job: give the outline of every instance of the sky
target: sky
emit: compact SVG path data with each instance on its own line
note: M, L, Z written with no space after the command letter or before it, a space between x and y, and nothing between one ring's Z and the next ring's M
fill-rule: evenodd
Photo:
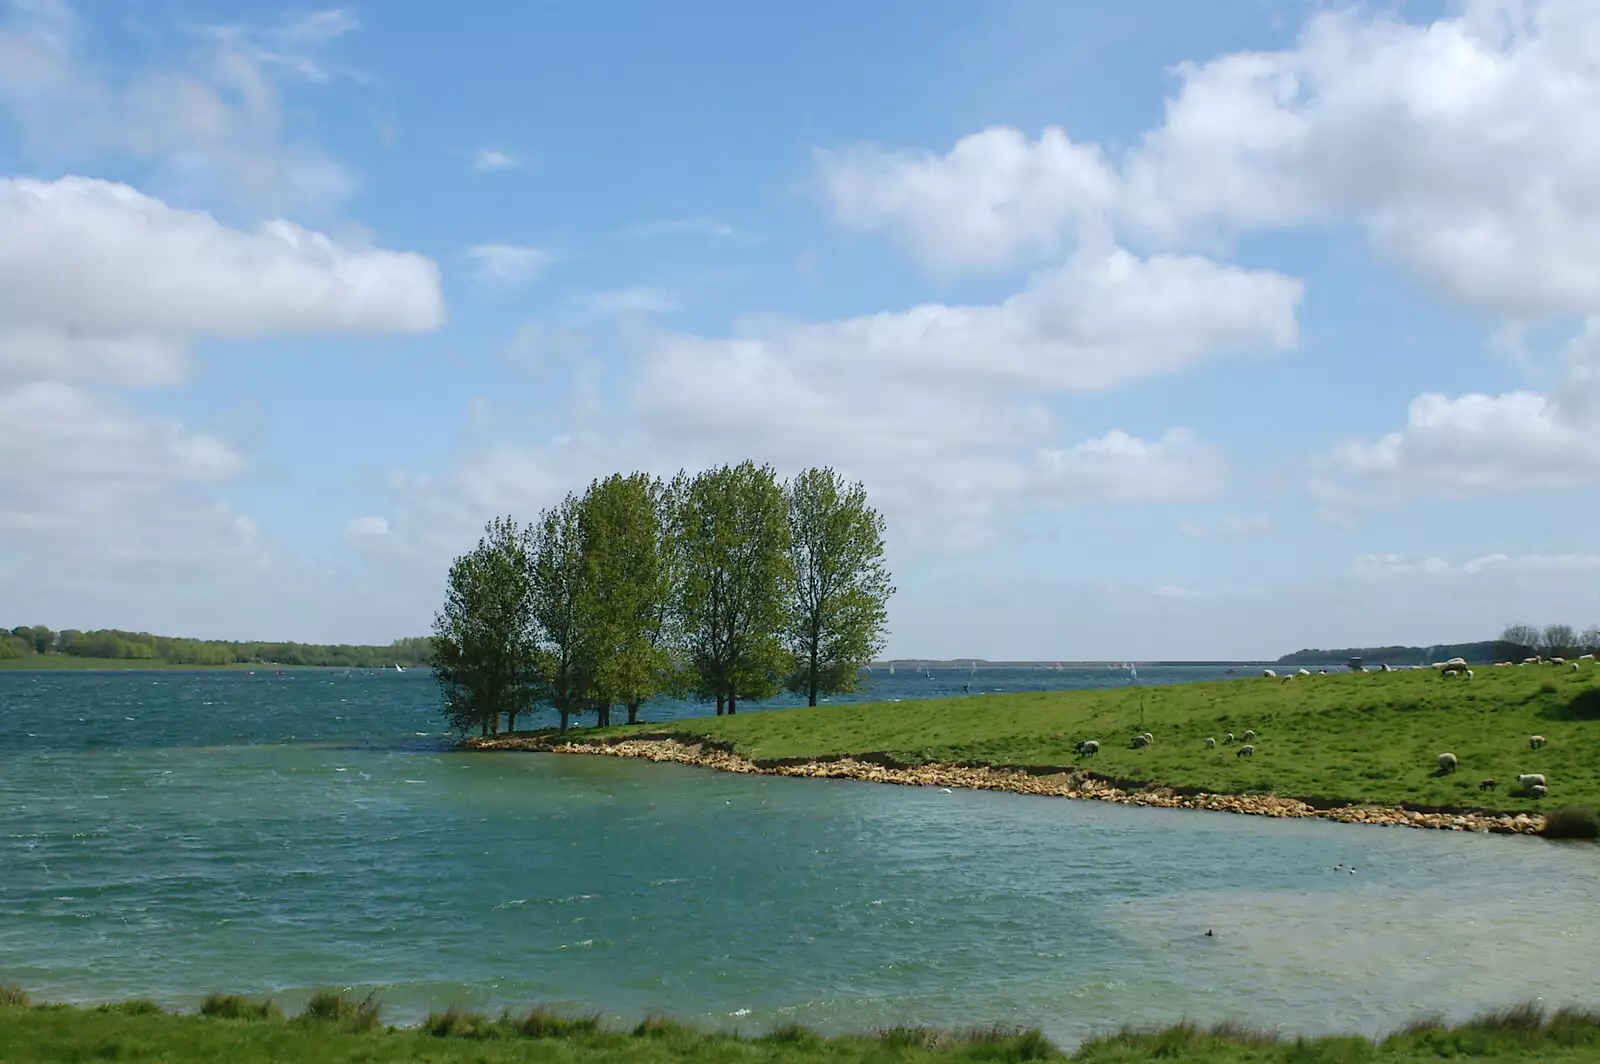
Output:
M1492 639L1507 623L1600 623L1600 5L1590 0L1474 0L1339 6L1300 0L1128 0L1116 5L1022 0L751 4L722 1L276 7L261 3L0 0L0 623L136 629L200 637L378 643L428 631L450 564L497 514L525 519L608 472L694 470L753 457L785 475L819 464L862 482L887 521L891 656L1146 660L1267 657L1302 648Z

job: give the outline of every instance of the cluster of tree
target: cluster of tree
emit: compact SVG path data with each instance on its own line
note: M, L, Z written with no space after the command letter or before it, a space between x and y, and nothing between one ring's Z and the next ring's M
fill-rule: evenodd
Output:
M1353 658L1360 658L1369 666L1388 664L1392 666L1426 664L1459 656L1471 664L1486 664L1498 659L1496 641L1480 641L1470 643L1429 646L1396 646L1332 649L1304 649L1281 657L1274 663L1284 665L1343 664Z
M883 558L884 523L859 483L847 483L830 468L813 468L782 484L771 468L746 462L664 480L641 473L612 475L567 498L524 527L508 517L490 522L476 548L456 560L449 573L447 601L435 620L434 668L453 727L498 734L502 714L510 731L520 714L544 707L555 710L565 731L574 715L593 711L604 726L617 705L636 723L639 706L660 693L716 702L718 714L736 712L740 701L770 697L786 686L816 704L819 694L853 690L860 668L882 649L890 580Z
M1579 634L1571 625L1553 624L1542 629L1526 624L1513 624L1507 626L1494 644L1496 659L1518 661L1535 656L1575 657L1584 654L1600 654L1600 626L1591 626Z
M432 640L427 637L402 638L387 646L321 645L290 642L238 642L166 637L149 633L107 629L87 631L72 629L55 632L43 625L15 627L0 640L0 659L56 653L85 658L159 661L176 664L219 665L234 663L253 663L301 666L380 667L396 664L421 667L431 664Z

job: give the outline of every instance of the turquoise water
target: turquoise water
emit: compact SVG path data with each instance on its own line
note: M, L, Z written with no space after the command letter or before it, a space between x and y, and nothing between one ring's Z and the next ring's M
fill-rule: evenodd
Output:
M1242 1018L1295 1031L1385 1030L1427 1011L1456 1016L1522 999L1600 1004L1600 848L1507 837L1363 827L848 782L726 775L680 766L598 758L450 753L440 741L426 675L0 673L0 978L51 999L94 1000L141 995L188 1007L214 988L275 994L290 1005L320 984L375 988L400 1023L452 1003L488 1008L555 1001L629 1020L648 1010L751 1031L792 1020L835 1031L899 1022L1037 1024L1064 1043L1123 1022Z

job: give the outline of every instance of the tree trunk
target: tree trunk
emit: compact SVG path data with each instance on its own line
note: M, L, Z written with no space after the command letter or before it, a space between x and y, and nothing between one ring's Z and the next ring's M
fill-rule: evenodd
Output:
M516 711L509 711L507 714L507 733L511 734L515 732L515 721Z
M561 734L565 734L568 730L570 714L569 710L563 709L559 711L560 715L560 723L559 730Z
M487 717L480 718L480 736L487 739L488 735L489 722Z
M727 715L734 715L736 712L736 694L731 690L728 695L727 710Z
M608 704L599 707L597 713L599 727L610 727L611 706Z
M809 705L814 708L817 704L819 690L818 664L815 643L813 643L810 654L808 683L809 695Z
M720 716L724 715L726 702L724 695L719 693L717 696L717 704L716 715Z
M638 723L637 716L640 706L638 702L632 702L627 704L628 724L633 725Z
M489 728L491 736L498 737L499 733L500 713L497 711L491 715L489 723Z

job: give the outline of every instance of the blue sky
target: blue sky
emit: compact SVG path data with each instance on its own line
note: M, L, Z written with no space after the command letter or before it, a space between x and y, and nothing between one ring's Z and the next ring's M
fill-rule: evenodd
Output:
M1600 9L1585 0L1514 0L1333 6L1295 0L815 4L793 9L731 3L289 7L12 0L0 9L0 621L251 638L378 642L427 629L448 563L496 513L524 517L613 469L667 471L754 456L781 471L827 463L862 481L886 514L897 586L889 652L909 656L1184 658L1274 655L1303 646L1484 639L1510 621L1596 623L1596 480L1600 478L1600 196L1593 107L1600 103Z

